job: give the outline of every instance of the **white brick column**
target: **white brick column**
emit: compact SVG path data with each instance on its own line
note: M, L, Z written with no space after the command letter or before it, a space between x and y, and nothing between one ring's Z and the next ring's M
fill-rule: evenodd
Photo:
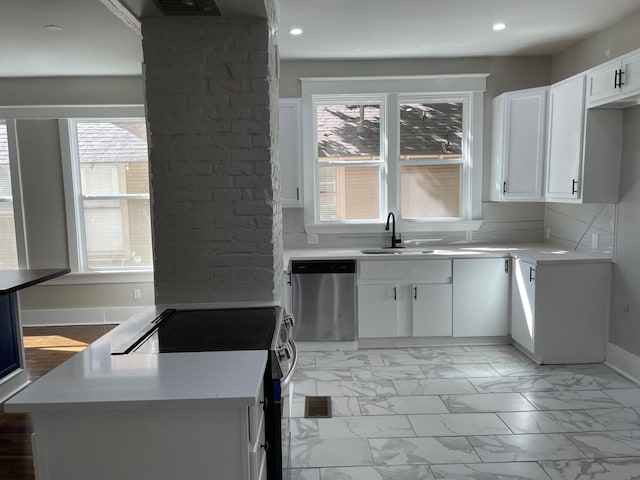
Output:
M142 21L145 90L149 141L156 303L226 302L245 301L279 301L282 293L282 219L277 151L278 99L277 54L275 46L274 11L271 19L199 17L167 17L146 19Z

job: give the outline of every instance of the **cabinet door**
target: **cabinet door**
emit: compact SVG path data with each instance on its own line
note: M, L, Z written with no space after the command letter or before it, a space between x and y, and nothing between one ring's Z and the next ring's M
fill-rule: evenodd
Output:
M531 352L534 352L535 342L534 343L535 331L535 265L525 262L520 259L515 259L512 263L513 267L512 278L511 298L512 302L511 307L511 337L518 343Z
M506 336L509 332L509 267L509 259L501 258L488 258L486 259L457 259L453 261L453 336L458 337L485 336Z
M20 364L18 337L16 329L16 321L14 307L12 300L12 294L0 295L0 379L19 368Z
M617 86L617 72L621 67L621 61L618 59L601 65L588 71L587 76L587 82L586 99L588 105L599 104L602 100L619 94L620 90Z
M413 336L452 336L452 288L451 284L417 284L412 286L412 318Z
M635 53L623 57L621 69L622 69L622 75L621 80L623 84L621 89L623 94L631 94L640 92L640 52Z
M547 88L539 88L505 94L505 98L502 104L494 102L494 106L504 108L503 123L500 130L494 133L494 150L492 155L501 155L502 159L494 159L493 168L501 168L501 174L497 185L502 201L542 201L544 196L543 180L544 170ZM503 143L499 148L497 142Z
M297 207L302 206L302 171L301 142L300 99L281 99L279 111L279 150L282 202L283 207Z
M580 201L581 181L582 142L583 137L584 115L585 75L582 74L551 86L549 102L549 118L547 152L547 172L545 197L547 201L564 201L571 200Z
M400 290L397 285L358 285L358 337L364 338L379 337L394 337L398 336L398 297Z

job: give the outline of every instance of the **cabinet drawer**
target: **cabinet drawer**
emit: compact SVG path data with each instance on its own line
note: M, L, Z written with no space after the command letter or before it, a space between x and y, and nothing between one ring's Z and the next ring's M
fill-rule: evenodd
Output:
M261 395L254 405L248 408L249 441L250 445L253 445L258 438L259 440L259 432L262 424L264 424L264 414L265 414L262 401L263 403L264 399ZM262 428L264 431L264 426ZM259 388L262 390L262 387Z
M264 447L265 443L265 427L264 416L256 435L255 443L250 443L249 452L249 457L250 479L256 479L260 478L261 470L264 469L264 463L266 463L266 452Z
M402 279L420 279L420 283L450 283L452 272L451 260L420 260L416 261L404 260L387 260L383 261L360 261L359 278L362 280L379 280Z

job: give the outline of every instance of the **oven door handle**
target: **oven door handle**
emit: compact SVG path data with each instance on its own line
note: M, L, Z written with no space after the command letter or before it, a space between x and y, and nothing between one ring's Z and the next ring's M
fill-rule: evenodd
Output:
M294 341L290 338L287 343L291 350L292 359L290 368L286 375L280 380L281 387L286 387L289 383L295 371L297 365L298 359L298 352Z

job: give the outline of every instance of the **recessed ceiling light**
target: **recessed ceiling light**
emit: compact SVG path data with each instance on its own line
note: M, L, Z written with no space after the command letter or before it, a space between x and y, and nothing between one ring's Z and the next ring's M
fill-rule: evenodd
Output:
M498 22L493 24L493 30L496 31L500 31L506 29L506 24L502 22Z
M50 25L44 25L43 28L48 31L56 32L63 31L63 27L56 25L52 25L52 24Z
M301 28L295 27L296 28L292 28L289 33L292 35L300 35L304 32L303 31Z

